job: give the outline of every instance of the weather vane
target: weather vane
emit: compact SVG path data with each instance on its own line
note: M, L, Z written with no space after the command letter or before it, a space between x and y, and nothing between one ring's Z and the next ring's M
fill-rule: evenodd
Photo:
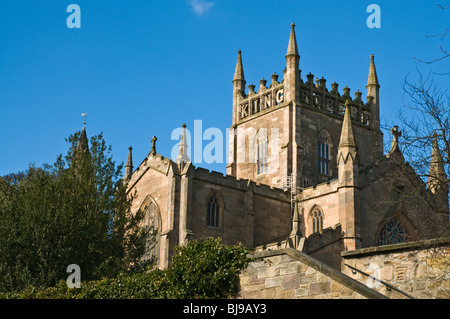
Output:
M83 113L80 115L84 117L83 124L84 125L86 125L87 112L85 113Z

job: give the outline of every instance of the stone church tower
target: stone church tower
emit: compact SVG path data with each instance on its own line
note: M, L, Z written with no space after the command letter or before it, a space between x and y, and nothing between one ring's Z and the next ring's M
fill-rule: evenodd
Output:
M253 249L267 249L271 247L290 247L310 255L335 268L340 269L342 252L433 237L448 224L448 187L437 186L436 180L430 179L426 185L404 159L398 146L399 133L397 126L392 129L392 148L388 154L383 154L383 135L380 129L380 88L373 55L370 56L365 102L359 89L352 96L348 87L339 92L337 82L332 82L330 90L326 84L327 80L309 73L302 79L300 57L295 31L295 24L291 24L283 79L273 72L270 84L262 77L257 88L252 82L246 87L244 72L243 54L239 49L232 85L232 120L229 139L229 157L226 175L194 166L187 155L186 126L183 124L178 157L172 160L157 153L155 136L149 154L135 170L130 146L125 175L129 193L134 195L132 211L143 210L148 216L147 220L159 231L155 245L149 248L148 256L154 256L162 269L169 266L174 246L186 244L190 239L206 237L221 237L225 245L240 242ZM430 171L440 179L446 178L437 143L434 144Z
M291 31L286 56L286 66L283 79L280 84L277 73L272 74L272 82L267 86L267 82L264 78L260 80L260 85L256 92L253 83L248 86L248 94L245 93L245 78L241 51L239 51L233 83L233 113L231 131L233 135L229 139L229 163L227 167L227 174L239 178L247 178L276 187L286 186L286 182L292 179L292 187L296 189L311 186L338 177L337 156L343 116L347 103L350 110L350 115L354 126L355 140L364 142L359 145L360 153L359 166L365 166L381 157L383 136L380 129L379 114L379 86L373 55L371 56L367 89L367 102L363 102L361 92L357 91L353 99L350 95L350 89L346 86L342 95L338 92L338 83L331 84L332 90L327 90L325 78L314 80L314 74L308 73L306 83L302 80L299 66L300 56L298 50L295 32L295 25L291 23Z

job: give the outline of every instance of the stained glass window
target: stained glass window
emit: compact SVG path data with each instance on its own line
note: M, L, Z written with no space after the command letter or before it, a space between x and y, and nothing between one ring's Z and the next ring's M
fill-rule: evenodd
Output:
M408 241L408 236L402 224L396 219L392 219L387 222L380 231L378 239L378 245L385 245L401 243Z

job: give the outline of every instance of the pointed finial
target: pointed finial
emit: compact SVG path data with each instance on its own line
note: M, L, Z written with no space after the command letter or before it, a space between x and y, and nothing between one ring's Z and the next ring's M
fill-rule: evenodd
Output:
M182 163L180 162L186 163L190 161L190 160L187 154L187 148L188 148L186 136L186 124L183 124L182 127L182 133L180 138L179 149L179 153L175 161L178 163Z
M299 200L295 199L294 205L294 209L292 223L292 228L288 241L288 247L291 248L302 251L303 249L304 242L302 236L300 228L300 222L301 218L300 217Z
M438 137L436 132L433 133L432 151L430 163L429 174L427 185L427 188L431 190L434 193L436 193L439 187L445 183L446 179L446 175L444 165L441 154L439 148L437 136Z
M375 55L371 54L370 59L370 63L368 79L367 86L372 85L380 86L379 85L376 69L375 67L374 56Z
M297 235L301 236L300 229L300 219L299 200L297 199L295 199L294 204L294 209L292 223L292 228L291 235Z
M341 135L340 139L339 146L338 148L345 147L356 147L356 144L354 138L352 127L349 102L348 99L345 103L345 110L344 117L342 125Z
M295 32L295 24L293 23L291 23L291 29L287 52L286 56L293 55L299 56L298 51Z
M129 150L127 161L125 168L126 168L125 173L125 179L130 179L133 171L132 151L132 146L131 146L128 148Z
M241 50L238 50L238 57L236 65L235 72L233 80L234 81L240 80L241 81L245 81L244 73L243 68L242 58L241 54Z

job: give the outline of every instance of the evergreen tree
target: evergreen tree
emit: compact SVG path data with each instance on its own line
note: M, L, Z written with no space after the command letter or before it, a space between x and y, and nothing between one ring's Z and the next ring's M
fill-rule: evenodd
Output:
M130 209L132 197L126 194L126 186L121 178L123 165L116 165L111 156L111 147L107 146L101 134L90 139L90 149L84 128L82 132L78 132L66 139L70 146L66 156L59 155L54 164L41 167L30 166L25 173L11 174L0 179L0 291L17 291L29 285L44 287L52 286L69 275L66 271L68 265L75 264L80 265L82 281L113 277L120 272L143 269L141 258L144 252L146 239L149 235L149 230L139 226L143 213L131 214Z

